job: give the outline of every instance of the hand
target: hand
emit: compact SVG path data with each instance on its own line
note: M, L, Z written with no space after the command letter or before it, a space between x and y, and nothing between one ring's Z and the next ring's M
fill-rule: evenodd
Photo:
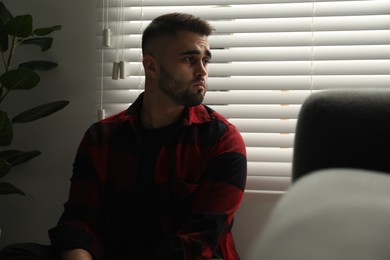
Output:
M83 249L74 249L70 250L64 251L61 253L61 259L64 260L92 260L92 258L91 254L87 251Z

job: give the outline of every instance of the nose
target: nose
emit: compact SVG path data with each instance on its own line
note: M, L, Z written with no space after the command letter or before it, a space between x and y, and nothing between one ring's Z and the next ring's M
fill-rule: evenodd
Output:
M196 68L196 77L202 76L200 77L206 77L208 74L208 69L206 65L208 64L203 64L205 63L201 60L198 64L198 66Z

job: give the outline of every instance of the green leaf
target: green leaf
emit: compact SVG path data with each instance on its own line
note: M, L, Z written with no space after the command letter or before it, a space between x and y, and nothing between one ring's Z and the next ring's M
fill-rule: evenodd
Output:
M5 160L4 159L0 159L0 177L3 177L9 173L11 169L11 165Z
M42 154L41 153L40 151L32 151L24 152L17 150L7 150L5 151L0 152L0 158L5 160L9 165L14 166L24 163Z
M6 89L11 90L22 90L31 89L35 87L40 82L40 78L38 74L32 70L26 69L15 69L7 72L0 76L0 81Z
M12 124L8 116L7 112L1 111L0 112L0 145L3 146L7 146L11 144L13 137L13 129Z
M20 69L26 69L35 70L46 71L55 68L58 64L54 62L38 60L39 61L32 61L20 64L18 67Z
M2 52L6 52L8 49L9 44L8 46L9 41L8 38L8 34L4 26L0 26L0 51Z
M9 183L3 182L1 182L0 185L0 194L4 194L2 195L9 194L17 194L25 196L27 196L27 194L13 185Z
M43 28L39 28L34 30L33 33L34 34L40 36L44 36L49 34L53 32L54 31L60 30L62 27L61 25L57 25L55 26Z
M51 48L52 46L53 38L49 37L40 37L38 38L29 38L24 40L19 43L22 45L36 45L40 47L42 52L43 52Z
M12 123L24 123L34 121L41 118L48 116L60 110L66 106L67 104L68 106L69 101L53 101L55 102L50 102L30 109L19 114L12 119Z
M32 35L32 31L33 27L32 22L32 16L30 15L19 15L21 16L17 16L12 19L6 24L6 29L7 27L8 34L21 38L26 38Z
M13 19L13 17L12 15L6 7L3 2L0 2L0 25L6 25L9 21Z

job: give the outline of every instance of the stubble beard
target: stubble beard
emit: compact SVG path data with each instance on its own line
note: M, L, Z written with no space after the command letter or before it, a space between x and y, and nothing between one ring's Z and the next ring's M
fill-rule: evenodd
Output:
M200 89L196 92L191 92L191 89L183 87L184 83L176 80L170 75L168 71L161 66L160 71L160 78L158 84L160 90L175 102L180 105L185 106L195 106L200 104L204 101L205 90ZM195 81L186 84L192 85L198 80L193 80Z

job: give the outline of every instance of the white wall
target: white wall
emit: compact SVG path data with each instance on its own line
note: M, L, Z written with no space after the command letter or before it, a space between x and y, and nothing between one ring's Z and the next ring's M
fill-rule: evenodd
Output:
M33 15L35 28L61 24L63 29L53 34L54 40L52 49L42 54L39 58L56 61L60 65L54 70L41 73L42 82L35 89L11 94L7 102L13 115L35 105L60 99L69 100L70 104L66 108L51 116L34 122L18 125L15 130L15 138L13 148L25 150L40 150L42 155L25 164L17 166L6 179L34 197L32 201L18 195L12 195L0 196L0 226L2 233L0 240L0 246L10 243L31 241L43 243L47 243L47 229L55 225L62 210L62 204L66 200L72 163L76 149L84 131L94 120L95 109L94 105L95 97L95 70L94 66L95 52L95 0L84 1L72 0L61 1L57 0L5 0L4 2L13 15L19 15L29 13ZM30 50L38 52L38 47L32 46Z
M34 18L34 27L43 27L59 24L63 26L62 30L53 34L54 40L53 48L44 54L45 59L56 61L60 64L55 70L42 73L42 80L39 86L31 91L16 93L11 96L14 100L9 100L6 105L14 114L28 107L49 101L61 99L69 100L70 104L63 110L47 118L34 122L17 126L13 148L25 150L40 150L42 155L27 163L19 166L5 178L34 197L32 201L18 195L12 195L0 196L0 228L2 232L0 239L0 247L12 243L27 242L48 243L47 230L55 225L62 211L62 206L67 197L74 155L80 140L87 127L95 120L96 109L96 102L99 98L96 90L98 82L95 78L95 62L96 0L85 1L73 0L6 0L3 1L14 15L31 13ZM268 215L274 204L274 197L246 195L237 215L234 230L237 248L243 260L245 260L249 250L255 250L258 236Z

